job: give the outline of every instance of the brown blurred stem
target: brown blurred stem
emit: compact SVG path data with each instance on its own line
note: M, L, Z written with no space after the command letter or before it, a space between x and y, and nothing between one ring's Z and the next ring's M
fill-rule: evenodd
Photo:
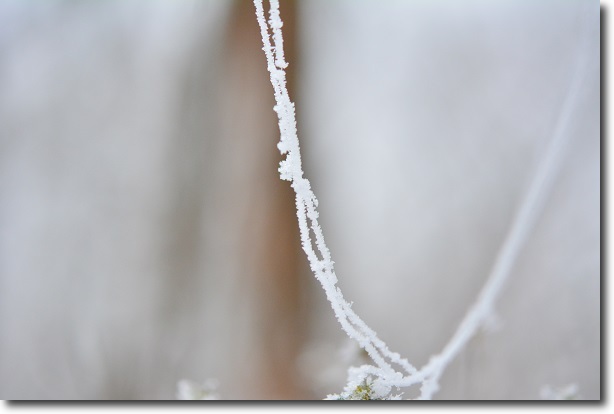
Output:
M225 46L227 90L232 93L231 100L236 117L233 127L238 136L253 140L245 150L251 150L250 157L254 157L253 174L246 180L249 208L245 222L244 251L248 252L244 262L246 288L243 294L254 302L252 319L257 324L254 344L249 354L249 372L245 373L250 384L245 398L264 399L284 399L307 398L298 382L296 362L300 346L304 339L304 320L301 316L302 292L300 278L300 245L295 213L293 192L287 184L279 179L277 166L281 158L276 146L279 136L275 114L272 110L274 103L252 2L242 0L236 1L229 20L227 42ZM291 95L295 91L296 43L296 2L281 0L281 10L285 22L284 29L285 53L290 65L288 69L288 84Z

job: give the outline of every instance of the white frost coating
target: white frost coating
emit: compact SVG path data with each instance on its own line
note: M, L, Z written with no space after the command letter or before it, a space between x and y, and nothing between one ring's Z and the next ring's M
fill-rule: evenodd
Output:
M302 164L296 127L295 108L289 97L286 86L286 75L284 69L287 65L283 55L283 41L281 29L283 25L280 17L278 0L270 0L269 22L265 18L262 0L254 0L257 18L260 28L263 44L276 102L274 109L278 115L281 138L278 147L281 153L286 154L286 159L281 161L279 171L282 179L290 181L296 194L296 205L302 246L308 258L311 269L322 286L338 320L345 332L366 350L377 366L364 369L389 383L393 383L403 376L392 368L391 363L399 364L409 375L417 371L409 362L389 350L384 342L357 316L336 285L337 279L329 250L326 245L321 228L318 221L317 200L311 188L309 180L303 177ZM315 251L314 242L310 234L310 228L315 236Z
M519 253L540 212L553 180L566 143L568 125L586 68L586 55L580 58L549 145L525 196L498 255L492 270L476 301L470 309L452 337L440 354L434 356L422 369L418 370L398 354L391 352L383 341L359 318L336 285L337 279L330 253L325 243L322 231L318 222L317 201L308 179L304 178L296 125L295 108L288 95L285 70L287 66L283 52L282 22L280 17L278 0L270 0L269 22L265 18L262 0L254 0L255 7L276 102L274 109L278 115L280 134L279 151L287 156L281 161L279 171L282 179L290 181L296 194L296 206L302 246L308 258L311 269L323 288L336 316L344 331L366 351L377 366L366 365L350 369L346 391L340 395L330 395L331 399L342 399L352 395L358 384L369 383L375 398L387 399L393 387L407 387L421 383L420 399L431 399L439 388L439 380L449 363L454 359L480 327L492 319L494 303L497 299ZM391 363L399 365L406 373L396 372ZM315 233L315 250L310 232Z

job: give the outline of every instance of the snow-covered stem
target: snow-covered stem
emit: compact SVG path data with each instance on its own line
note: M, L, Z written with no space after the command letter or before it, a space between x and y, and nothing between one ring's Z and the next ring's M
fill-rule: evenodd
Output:
M364 384L368 382L377 398L385 398L393 387L407 387L421 383L420 399L431 399L439 388L439 380L446 368L476 333L493 315L493 307L534 224L542 210L543 204L556 173L568 136L568 123L578 94L585 70L586 59L580 59L559 116L553 136L501 247L491 272L475 303L471 307L447 345L422 368L418 370L399 354L391 352L386 345L377 335L351 308L338 287L330 252L326 245L318 219L318 202L303 171L296 125L295 108L287 91L285 69L288 65L283 54L282 20L280 16L278 0L270 0L269 21L265 17L262 0L254 0L256 12L276 103L274 109L278 116L280 134L279 151L287 157L280 164L279 171L282 179L290 181L296 196L296 207L302 245L314 274L320 283L343 330L369 354L377 366L365 365L350 370L349 384ZM399 365L405 373L397 372L391 364ZM351 390L346 390L346 395L352 394ZM311 237L310 230L314 234L315 240Z
M291 182L296 195L296 205L302 246L308 258L311 269L323 288L337 318L343 329L349 336L357 341L362 348L366 350L378 367L373 371L380 377L392 381L402 377L392 368L391 363L399 364L409 375L418 371L398 354L390 351L382 340L378 338L375 332L365 324L352 309L337 286L337 280L330 252L326 245L322 231L318 221L317 200L312 190L309 180L304 177L296 126L295 107L288 95L285 70L287 66L283 53L282 21L280 17L278 0L270 0L269 21L265 17L262 0L254 0L257 18L260 28L265 53L276 102L274 109L278 116L281 137L278 146L281 153L287 156L281 161L279 169L281 178ZM310 231L314 234L315 238L311 237Z

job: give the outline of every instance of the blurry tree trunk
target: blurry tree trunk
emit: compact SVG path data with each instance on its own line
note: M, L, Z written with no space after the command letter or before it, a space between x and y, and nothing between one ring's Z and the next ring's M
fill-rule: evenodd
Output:
M305 398L297 381L296 360L304 334L300 315L301 295L299 275L299 259L300 247L294 207L294 196L288 184L280 180L277 171L280 155L276 146L279 136L276 117L273 111L273 91L269 82L252 3L247 1L236 1L228 26L222 77L224 94L222 98L223 128L227 135L223 139L234 141L242 155L251 158L252 168L246 170L244 199L248 208L244 224L243 250L248 253L243 259L243 273L239 276L242 296L251 297L254 314L250 315L254 337L252 348L237 361L241 367L251 367L243 371L249 384L241 399L284 399ZM285 48L291 67L295 67L295 6L293 1L286 1L281 4L287 24ZM290 74L289 85L293 89L294 77Z

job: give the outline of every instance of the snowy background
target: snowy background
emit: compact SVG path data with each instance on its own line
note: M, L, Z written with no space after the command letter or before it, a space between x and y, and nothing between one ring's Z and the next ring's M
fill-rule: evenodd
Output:
M277 177L277 131L272 94L251 1L141 0L28 2L11 0L0 3L0 396L4 399L173 399L178 380L218 378L223 399L319 399L342 388L352 352L300 250L291 189ZM553 134L578 60L587 59L581 90L567 127L568 143L545 208L523 249L498 305L494 328L475 337L442 378L440 399L538 399L543 385L558 387L575 382L583 399L600 399L600 223L599 2L578 0L340 1L281 2L292 95L296 101L305 170L320 201L321 222L335 263L340 285L358 313L393 349L420 367L447 342L485 280L521 200Z

